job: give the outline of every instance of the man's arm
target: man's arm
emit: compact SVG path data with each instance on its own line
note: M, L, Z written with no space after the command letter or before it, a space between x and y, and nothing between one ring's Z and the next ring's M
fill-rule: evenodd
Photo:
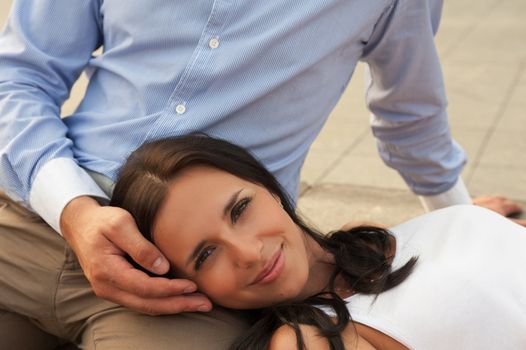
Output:
M57 231L62 233L79 258L80 263L95 292L102 297L145 313L154 314L209 310L211 306L207 298L201 295L185 296L180 294L193 292L197 286L190 281L153 278L131 267L124 257L127 253L145 268L161 274L168 271L168 263L159 250L141 236L129 214L118 208L102 207L93 198L103 199L107 197L90 177L76 162L66 126L60 118L60 107L67 98L71 87L89 61L92 52L102 44L100 0L15 0L4 34L0 35L0 188L14 199L33 209Z
M428 6L431 1L407 0L394 1L394 8L385 14L366 46L363 59L369 66L369 78L366 97L368 106L372 113L371 122L373 132L377 139L379 152L385 163L397 170L412 190L427 200L452 190L456 193L448 198L447 204L471 203L459 175L466 161L465 153L451 137L446 111L447 103L441 69L434 43L434 30L438 24L439 13L434 14Z
M67 136L67 128L60 117L60 107L68 97L71 88L90 58L92 53L102 42L99 30L97 1L14 1L4 32L0 37L0 187L14 199L23 203L40 214L55 230L59 230L58 219L61 211L69 200L80 195L89 195L104 198L104 194L84 171L77 164L72 153L72 141Z
M387 12L377 25L371 39L366 46L363 59L368 65L367 104L372 113L371 122L373 133L377 138L380 155L387 165L397 170L412 190L416 193L426 210L432 210L455 204L471 204L472 200L460 176L461 171L466 161L466 156L463 150L452 138L448 122L446 94L439 60L434 43L434 35L438 28L442 6L442 0L401 0L394 3L392 10ZM502 197L490 196L475 200L475 204L487 207L507 216L521 211L520 206Z

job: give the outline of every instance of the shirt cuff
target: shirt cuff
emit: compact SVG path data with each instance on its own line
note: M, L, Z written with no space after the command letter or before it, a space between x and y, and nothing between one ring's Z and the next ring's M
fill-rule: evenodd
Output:
M472 200L466 187L460 176L456 183L452 188L447 191L437 195L428 196L418 195L419 199L424 208L427 212L438 209L454 205L461 204L472 204Z
M36 176L31 189L29 198L29 202L33 210L37 213L55 230L62 235L60 228L60 217L65 206L72 200L80 196L89 196L94 197L100 202L108 202L109 198L94 181L73 159L67 158L55 158L46 163L39 171Z

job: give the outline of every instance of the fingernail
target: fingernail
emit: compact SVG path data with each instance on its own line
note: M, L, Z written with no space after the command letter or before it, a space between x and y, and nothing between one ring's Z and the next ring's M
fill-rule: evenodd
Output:
M185 288L183 292L185 293L185 294L194 292L195 291L195 287L191 286L189 286Z
M202 305L198 307L198 311L203 312L205 312L210 311L211 307L210 305Z
M161 268L163 263L163 259L160 257L156 259L153 265L154 272L159 273L164 273L164 270Z

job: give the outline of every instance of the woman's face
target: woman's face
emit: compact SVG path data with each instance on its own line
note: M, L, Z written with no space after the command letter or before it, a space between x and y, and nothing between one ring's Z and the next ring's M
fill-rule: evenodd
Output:
M200 291L208 295L213 302L226 307L241 309L264 307L298 297L308 280L310 263L303 231L295 224L281 206L279 199L263 187L246 181L218 169L204 166L195 166L184 170L172 183L166 200L157 216L152 233L155 243L169 260L176 275L196 282Z

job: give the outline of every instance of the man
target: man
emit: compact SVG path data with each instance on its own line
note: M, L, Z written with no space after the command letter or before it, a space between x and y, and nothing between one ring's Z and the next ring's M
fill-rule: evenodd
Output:
M168 262L154 246L142 239L130 214L118 208L105 206L119 168L127 155L144 141L200 130L247 147L275 174L294 199L297 195L300 168L310 146L347 84L358 60L368 63L371 78L367 88L367 102L374 116L372 123L382 158L399 172L428 209L471 201L459 175L466 158L463 151L451 138L448 128L444 87L433 41L440 15L442 0L376 0L296 2L281 0L266 2L241 2L236 0L128 2L113 0L15 0L6 29L0 40L0 187L9 197L0 216L0 295L0 309L10 317L22 316L54 336L74 341L89 349L139 348L204 349L225 347L245 326L243 319L232 313L214 308L206 297L195 292L196 286L189 281L149 277L127 263L126 255L153 273L162 274L168 271ZM74 81L84 69L90 76L90 83L81 105L72 116L61 119L58 112ZM92 52L103 45L103 54L93 57ZM14 204L11 200L22 203L29 211Z

